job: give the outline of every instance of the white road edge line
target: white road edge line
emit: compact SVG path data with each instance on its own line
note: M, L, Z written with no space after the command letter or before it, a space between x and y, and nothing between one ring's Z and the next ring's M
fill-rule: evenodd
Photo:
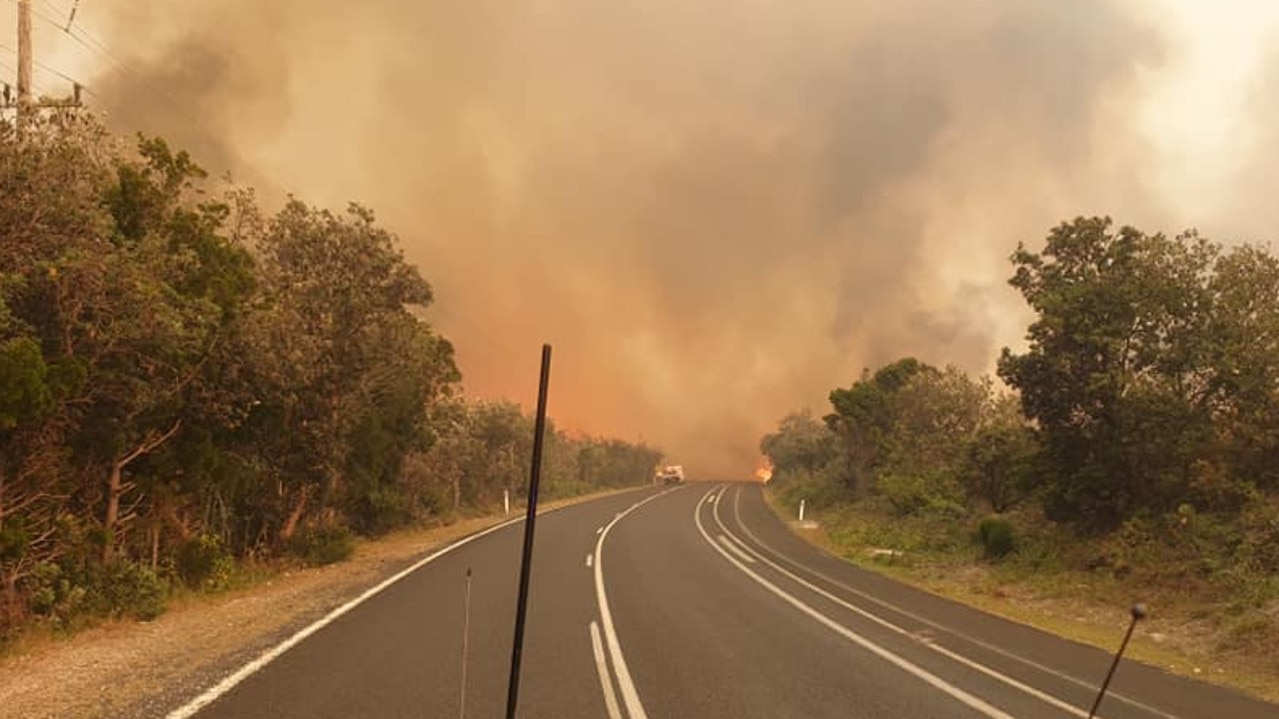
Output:
M971 708L993 719L1015 719L1011 715L987 703L981 699L947 682L941 678L836 622L780 588L745 565L719 546L711 537L702 524L699 504L694 513L695 525L707 543L741 571L769 591L828 628L886 661L909 673Z
M1090 691L1095 690L1096 685L1021 656L936 622L843 583L787 557L758 538L741 519L739 504L740 486L735 494L733 505L735 518L741 530L757 544L771 554L787 562L861 598L952 636ZM1107 695L1135 708L1166 719L1181 719L1177 716L1112 691ZM743 544L753 553L767 563L790 576L794 576L764 558L753 548ZM1067 710L1080 716L1088 716L1081 710L1073 708ZM951 651L935 647L938 651L950 655ZM966 663L972 661L963 656L962 661ZM841 599L836 602L847 606Z
M166 715L166 719L188 719L205 707L227 693L237 685L301 642L393 584L438 558L477 539L524 520L524 517L517 517L468 536L440 549L373 587L292 635L277 645L266 651L186 704ZM545 513L553 513L556 509L548 509Z
M678 489L677 487L660 492L636 503L623 512L616 515L600 532L594 551L594 578L601 623L622 699L630 719L647 719L647 715L643 707L625 661L612 619L604 584L602 548L609 532L622 519L647 503Z
M933 642L927 642L922 645L956 662L1014 688L1070 714L1088 719L1088 714L1079 708L976 661L945 648ZM788 578L815 593L882 627L900 635L912 637L916 635L902 627L851 603L809 582L780 566L753 549L747 549L764 563ZM725 532L732 536L730 532L721 520L717 505L713 513L716 524Z
M622 719L615 691L608 671L606 659L601 641L598 624L593 620L589 625L594 657L600 680L609 719Z
M750 564L756 563L755 559L736 545L726 536L722 534L717 537L720 542L723 545L733 553L740 559Z

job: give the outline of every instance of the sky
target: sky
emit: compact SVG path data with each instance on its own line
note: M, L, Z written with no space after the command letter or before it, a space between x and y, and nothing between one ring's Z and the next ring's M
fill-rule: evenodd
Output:
M862 371L905 355L989 373L1002 346L1018 347L1030 316L1006 282L1016 242L1036 245L1053 225L1079 215L1106 214L1149 231L1192 227L1223 242L1270 240L1279 215L1270 191L1278 178L1279 4L1262 0L903 0L859 3L822 0L364 0L81 0L72 34L60 29L74 0L36 0L37 85L53 93L76 77L116 129L163 134L217 173L333 208L355 200L372 207L437 290L430 318L456 345L468 393L532 403L541 342L555 345L550 409L559 426L657 444L694 477L748 476L759 459L758 440L785 413L805 406L824 413L829 390L851 384ZM0 17L0 73L12 74L13 23Z

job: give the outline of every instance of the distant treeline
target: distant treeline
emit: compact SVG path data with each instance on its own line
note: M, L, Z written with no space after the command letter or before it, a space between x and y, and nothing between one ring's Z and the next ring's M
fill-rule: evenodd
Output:
M1080 218L1054 228L1038 252L1022 246L1012 255L1012 283L1036 313L1024 352L1002 351L997 372L1011 392L952 368L937 369L911 357L889 364L830 394L831 411L820 419L806 413L790 415L760 445L774 465L778 490L819 505L876 507L899 518L932 517L937 541L975 537L996 557L1017 551L1016 531L1038 532L1047 520L1097 550L1079 562L1089 570L1160 573L1186 590L1209 583L1221 589L1247 586L1258 607L1279 597L1279 421L1279 260L1265 247L1244 245L1225 248L1190 232L1174 237L1115 227L1108 218ZM1050 547L1042 561L1061 561Z
M64 627L83 617L155 613L177 583L215 589L231 581L239 559L294 555L321 563L349 553L352 534L372 535L415 522L500 506L503 488L519 497L527 482L533 425L515 404L467 401L461 394L453 347L422 318L433 291L368 209L355 205L338 214L291 199L275 214L264 213L248 189L217 190L188 155L150 137L129 148L90 121L76 120L24 131L0 127L0 640L33 618ZM543 491L552 496L647 482L661 455L651 448L612 440L573 438L552 429L546 451Z

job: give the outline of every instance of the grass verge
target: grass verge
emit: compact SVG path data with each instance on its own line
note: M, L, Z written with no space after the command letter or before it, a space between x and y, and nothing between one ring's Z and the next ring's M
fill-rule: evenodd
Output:
M938 595L1053 634L1114 652L1123 634L1132 601L1144 601L1153 609L1150 618L1140 625L1125 656L1178 674L1237 689L1271 702L1279 702L1279 659L1274 651L1274 638L1279 635L1279 607L1272 584L1252 587L1250 597L1226 597L1202 581L1189 581L1185 573L1164 569L1158 574L1132 567L1079 569L1089 563L1085 557L1105 554L1104 546L1089 546L1038 523L1040 530L1026 537L1019 551L1000 562L987 561L970 531L952 518L895 517L874 506L840 504L809 514L819 526L803 530L788 522L797 535L834 556ZM764 492L769 507L784 520L795 512L770 490ZM896 550L900 553L874 552L878 549Z

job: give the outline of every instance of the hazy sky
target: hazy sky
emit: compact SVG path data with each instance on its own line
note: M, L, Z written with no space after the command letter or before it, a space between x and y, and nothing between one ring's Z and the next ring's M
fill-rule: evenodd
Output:
M1001 346L1019 343L1028 316L1007 284L1007 257L1019 239L1034 243L1063 218L1104 213L1148 229L1177 230L1192 224L1217 239L1269 239L1279 217L1273 194L1278 156L1279 4L1262 0L902 0L857 3L826 0L343 0L82 0L74 38L37 19L39 55L48 66L86 81L117 128L162 133L190 148L211 168L331 206L357 199L378 211L437 290L436 323L457 345L468 392L530 400L539 344L556 344L551 409L562 427L653 441L698 475L751 472L759 436L787 411L807 405L822 413L828 390L854 380L862 368L906 355L988 372ZM35 0L40 14L62 19L72 0ZM0 43L0 72L11 74L13 41ZM40 69L38 82L52 91L65 82Z

